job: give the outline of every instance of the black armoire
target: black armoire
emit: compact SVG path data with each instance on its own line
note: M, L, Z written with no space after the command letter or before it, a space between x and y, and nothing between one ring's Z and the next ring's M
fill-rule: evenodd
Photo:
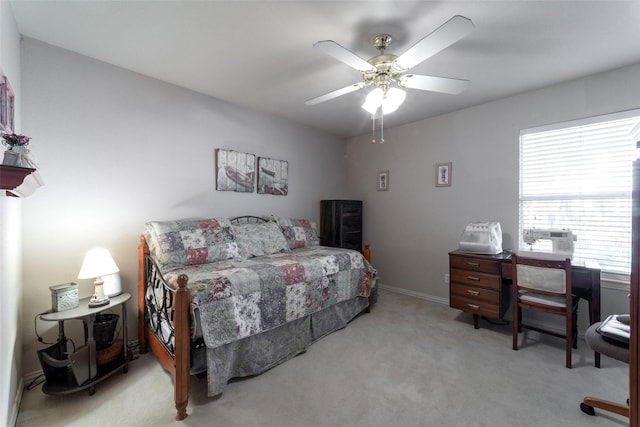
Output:
M320 231L320 237L321 245L333 247L338 247L355 250L362 252L363 248L362 225L363 224L362 201L354 200L321 200Z

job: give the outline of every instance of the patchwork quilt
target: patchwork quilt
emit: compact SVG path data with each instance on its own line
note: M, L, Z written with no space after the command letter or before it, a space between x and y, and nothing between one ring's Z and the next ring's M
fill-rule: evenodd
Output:
M185 273L189 278L188 286L192 296L192 309L199 314L203 337L208 348L214 348L253 335L273 329L283 324L319 311L339 302L357 297L369 297L377 272L358 251L320 246L311 246L278 253L246 259L230 259L213 263L194 265L176 268L165 273L166 281L173 286L177 286L177 276Z

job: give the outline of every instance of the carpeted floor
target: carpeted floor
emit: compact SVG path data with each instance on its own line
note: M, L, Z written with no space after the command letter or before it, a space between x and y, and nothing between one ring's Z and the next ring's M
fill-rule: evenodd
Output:
M496 326L483 321L479 330L472 329L471 316L448 307L396 293L381 291L378 303L370 314L361 315L345 328L316 343L305 353L259 376L233 381L219 398L207 398L205 381L192 378L188 418L181 422L174 421L172 378L163 371L153 355L147 354L131 362L127 375L118 374L97 385L95 394L90 397L87 391L65 396L47 396L39 388L24 391L17 426L213 426L220 427L243 426L366 426L371 427L394 426L628 426L625 417L599 411L596 418L583 414L578 406L586 394L624 403L628 396L628 366L603 356L601 369L593 367L593 354L582 340L573 358L573 369L564 368L564 340L528 332L520 351L511 350L511 326Z

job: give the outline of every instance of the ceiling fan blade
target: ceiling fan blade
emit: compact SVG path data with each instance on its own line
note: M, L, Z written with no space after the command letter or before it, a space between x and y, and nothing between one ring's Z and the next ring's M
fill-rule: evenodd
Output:
M458 94L465 90L469 82L468 80L440 77L421 75L416 75L410 74L402 77L400 81L401 85L408 88L451 94Z
M460 15L456 15L414 45L396 59L395 63L403 69L407 70L420 63L463 38L472 32L475 27L471 20Z
M329 100L358 90L366 85L363 83L356 83L342 88L311 99L305 101L305 105L315 105Z
M340 61L359 71L375 71L375 68L365 60L335 42L331 40L327 40L323 41L320 41L314 44L314 47L319 49Z

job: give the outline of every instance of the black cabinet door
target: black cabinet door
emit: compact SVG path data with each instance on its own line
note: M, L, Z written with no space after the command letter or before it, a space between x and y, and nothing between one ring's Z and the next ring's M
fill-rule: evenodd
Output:
M352 200L322 200L321 204L320 237L322 245L335 247L339 247L362 251L362 201Z

